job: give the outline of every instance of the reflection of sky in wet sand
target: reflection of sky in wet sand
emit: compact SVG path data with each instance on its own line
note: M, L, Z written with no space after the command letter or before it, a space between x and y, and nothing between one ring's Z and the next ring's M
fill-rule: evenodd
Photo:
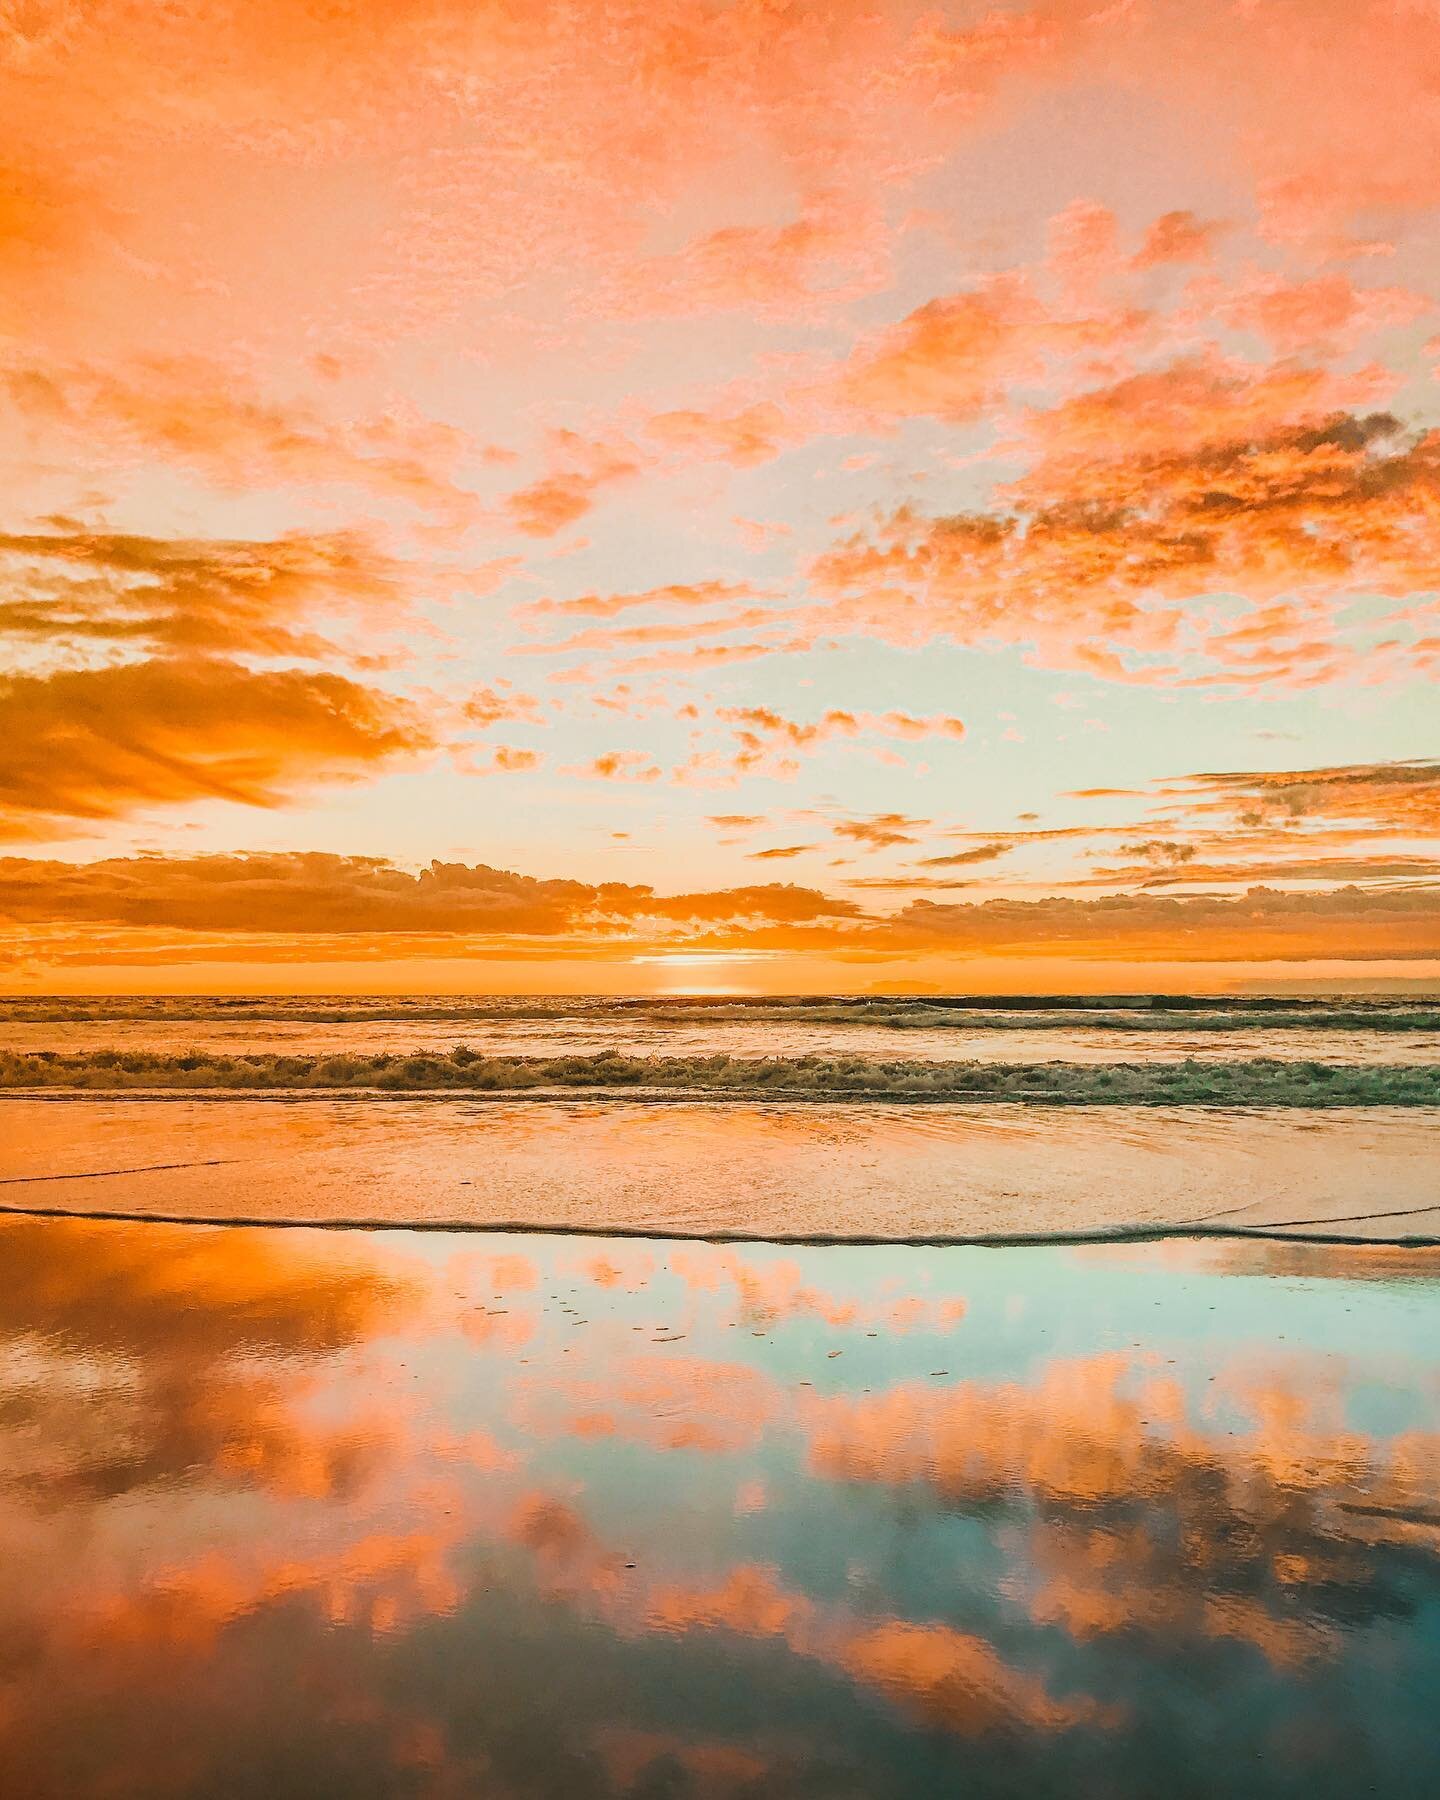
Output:
M931 1795L937 1793L1431 1793L1440 1775L1432 1724L1440 1666L1440 1251L1259 1244L1005 1251L900 1247L816 1250L572 1239L217 1229L17 1219L0 1226L0 1417L6 1557L0 1577L0 1791L21 1794Z

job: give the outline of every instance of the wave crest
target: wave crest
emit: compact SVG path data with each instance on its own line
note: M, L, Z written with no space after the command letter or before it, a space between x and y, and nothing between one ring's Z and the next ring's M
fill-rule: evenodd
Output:
M1110 1064L882 1061L830 1056L748 1059L719 1055L687 1057L635 1057L612 1053L550 1057L483 1054L462 1045L448 1051L405 1055L162 1054L139 1051L0 1053L0 1089L333 1092L514 1094L588 1090L613 1098L630 1094L651 1099L672 1092L739 1098L845 1099L1082 1104L1260 1106L1440 1105L1440 1066L1370 1066L1262 1059L1224 1063L1187 1059L1179 1062Z

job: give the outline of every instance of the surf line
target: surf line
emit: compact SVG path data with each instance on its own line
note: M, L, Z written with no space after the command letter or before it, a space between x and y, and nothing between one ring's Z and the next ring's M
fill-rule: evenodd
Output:
M180 1214L171 1212L33 1205L0 1201L0 1216L209 1228L389 1232L552 1237L830 1247L912 1246L917 1247L1032 1248L1151 1243L1177 1239L1210 1240L1237 1239L1366 1247L1399 1246L1434 1250L1440 1257L1440 1228L1422 1235L1371 1236L1309 1227L1440 1212L1440 1202L1332 1220L1278 1220L1266 1225L1218 1225L1199 1220L1142 1223L1065 1231L990 1233L782 1233L740 1228L703 1228L641 1223L614 1225L515 1220L284 1217L234 1214Z

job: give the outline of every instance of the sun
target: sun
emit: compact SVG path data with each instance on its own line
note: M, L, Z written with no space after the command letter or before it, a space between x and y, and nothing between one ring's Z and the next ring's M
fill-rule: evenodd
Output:
M646 965L651 972L650 981L656 992L703 997L746 996L761 991L758 987L739 978L744 965L764 962L767 952L677 951L636 955L630 959L633 965Z

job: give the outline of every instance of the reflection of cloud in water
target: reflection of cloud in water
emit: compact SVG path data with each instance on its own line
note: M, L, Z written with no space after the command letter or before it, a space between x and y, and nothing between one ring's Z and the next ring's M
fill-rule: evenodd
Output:
M0 1227L0 1333L31 1348L29 1359L10 1359L0 1379L9 1483L42 1480L52 1502L100 1501L180 1482L316 1498L353 1498L397 1446L403 1429L387 1409L358 1396L349 1417L305 1418L325 1358L402 1323L417 1310L421 1294L413 1278L357 1256L323 1256L271 1233L159 1227L128 1231L88 1221L13 1220Z
M1281 1278L1291 1280L1428 1285L1440 1283L1440 1247L1431 1242L1315 1242L1274 1237L1217 1239L1176 1237L1169 1240L1088 1245L1071 1253L1079 1258L1141 1269L1159 1264L1174 1270Z
M876 1295L839 1297L807 1281L798 1262L787 1257L762 1261L730 1247L703 1245L675 1245L668 1254L667 1267L695 1291L716 1294L733 1287L739 1320L745 1323L769 1324L808 1315L836 1328L884 1324L892 1333L913 1329L947 1330L962 1321L966 1308L964 1299L955 1296L934 1300L914 1295L887 1297Z
M1440 1258L1434 1245L1382 1244L1352 1246L1320 1244L1307 1248L1277 1240L1235 1240L1207 1247L1212 1264L1229 1272L1298 1279L1333 1279L1370 1282L1431 1284L1440 1283Z
M1285 1250L1281 1282L1204 1252L839 1251L125 1226L57 1220L0 1226L0 1521L9 1553L0 1575L0 1791L40 1797L289 1792L726 1800L816 1795L915 1800L940 1792L1148 1792L1202 1755L1213 1790L1282 1795L1325 1769L1356 1788L1434 1766L1414 1703L1431 1668L1415 1624L1440 1596L1440 1436L1422 1427L1438 1379L1434 1355L1388 1289L1368 1279L1354 1290L1366 1324L1349 1356L1322 1331L1347 1252ZM1208 1336L1196 1341L1175 1310L1200 1298ZM1217 1749L1212 1709L1238 1722Z
M652 1597L647 1625L676 1636L695 1631L723 1631L747 1637L779 1639L793 1654L831 1664L864 1686L872 1687L925 1723L970 1739L997 1730L1059 1730L1082 1724L1109 1725L1118 1719L1086 1698L1056 1700L1040 1681L1010 1668L985 1640L936 1622L912 1623L885 1616L863 1623L782 1587L771 1569L743 1565L732 1570L720 1584L708 1589L665 1588Z
M1406 1615L1411 1558L1433 1563L1438 1544L1407 1518L1440 1481L1440 1433L1408 1432L1382 1445L1318 1417L1325 1403L1308 1387L1316 1371L1303 1360L1263 1380L1222 1375L1219 1389L1250 1427L1193 1426L1180 1384L1114 1353L1048 1365L1028 1385L965 1383L945 1390L904 1385L871 1397L816 1400L810 1421L811 1467L829 1479L890 1489L900 1505L928 1495L938 1507L1019 1528L1025 1554L1010 1586L1036 1622L1059 1625L1080 1641L1112 1633L1170 1654L1199 1639L1237 1639L1282 1663L1339 1648L1341 1629L1361 1619Z
M624 1438L656 1450L736 1451L756 1445L767 1423L782 1409L778 1386L761 1372L743 1364L645 1354L612 1362L600 1378L550 1376L526 1385L520 1392L518 1417L529 1433L542 1436L562 1432L580 1438Z
M0 1331L42 1328L61 1348L195 1354L254 1352L320 1354L371 1335L412 1307L418 1292L408 1272L392 1271L375 1255L347 1254L335 1238L287 1238L265 1230L213 1230L157 1225L145 1230L126 1230L98 1221L14 1218L0 1221L0 1248L6 1279L0 1286Z

